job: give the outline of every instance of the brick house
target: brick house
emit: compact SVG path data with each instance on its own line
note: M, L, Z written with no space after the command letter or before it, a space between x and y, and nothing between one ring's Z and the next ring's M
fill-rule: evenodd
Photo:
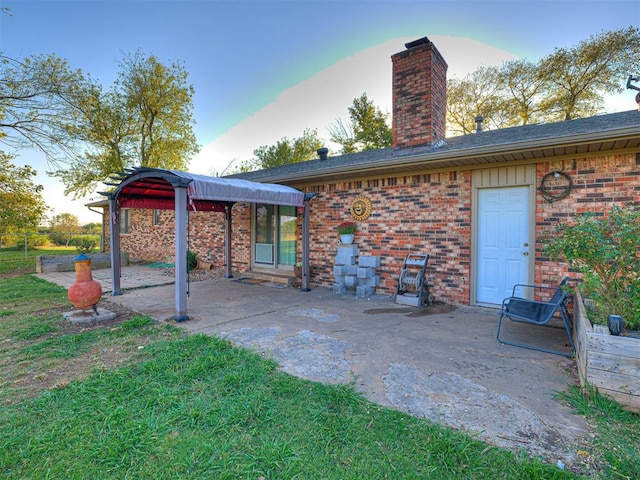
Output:
M545 259L539 239L540 234L575 215L587 212L604 213L613 205L640 204L640 113L636 110L550 124L530 125L491 131L478 130L474 134L445 138L446 112L446 63L432 43L425 38L406 44L406 50L393 55L393 147L331 157L321 148L318 159L234 176L252 182L285 185L308 194L308 256L311 286L331 286L338 239L337 224L352 219L352 205L364 205L366 212L357 212L356 246L360 255L380 257L378 294L395 294L398 276L408 253L426 253L431 256L426 273L433 297L450 304L495 306L510 294L514 283L554 284L565 273L564 266ZM303 207L239 202L232 207L232 259L227 267L236 277L250 272L291 275L294 264L302 260ZM132 209L120 215L120 247L134 258L157 261L172 261L174 249L174 211ZM225 250L225 212L191 211L188 217L188 247L204 261L221 268L228 260Z

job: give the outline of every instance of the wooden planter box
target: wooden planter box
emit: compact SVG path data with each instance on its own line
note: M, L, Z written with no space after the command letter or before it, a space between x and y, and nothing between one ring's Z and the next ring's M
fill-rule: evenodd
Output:
M71 255L43 256L36 256L36 273L42 273L59 272L74 271L75 267L74 260L79 254ZM89 255L92 260L92 270L107 268L111 268L111 264L110 253L93 253ZM121 252L120 258L122 267L129 264L129 253Z
M615 336L608 334L596 333L587 316L580 292L576 290L574 309L574 339L576 347L576 357L580 381L583 388L587 384L597 388L600 393L614 399L626 409L636 412L640 412L640 339L628 337Z

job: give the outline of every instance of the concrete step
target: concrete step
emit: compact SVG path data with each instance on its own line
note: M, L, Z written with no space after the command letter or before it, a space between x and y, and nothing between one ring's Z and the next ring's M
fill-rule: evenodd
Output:
M260 280L264 282L268 282L288 285L295 276L293 271L281 270L255 270L242 272L236 275L239 278L250 278L256 280Z

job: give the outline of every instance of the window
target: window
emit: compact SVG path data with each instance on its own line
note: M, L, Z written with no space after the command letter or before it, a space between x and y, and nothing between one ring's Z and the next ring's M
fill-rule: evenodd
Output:
M153 212L153 225L155 226L159 226L160 224L160 210L158 209L154 209Z
M120 209L119 219L120 233L123 234L130 234L130 209Z

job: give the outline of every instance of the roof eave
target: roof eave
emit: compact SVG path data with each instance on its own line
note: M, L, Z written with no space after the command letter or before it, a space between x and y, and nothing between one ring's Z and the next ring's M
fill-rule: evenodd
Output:
M427 168L444 168L454 166L459 167L461 160L466 160L469 164L480 163L480 159L489 156L495 157L522 152L531 152L551 149L561 147L573 147L592 143L609 142L626 138L640 138L640 132L637 126L618 129L577 134L552 138L543 138L468 148L457 150L431 151L414 155L408 154L385 159L366 162L361 165L328 165L324 168L312 171L307 171L281 175L266 176L255 180L261 182L286 183L300 181L307 181L312 178L337 176L347 173L351 175L378 170L391 170L395 167L402 166L405 170L413 165L422 169Z
M100 199L102 200L98 200L87 203L84 204L85 207L90 207L88 208L95 207L108 207L110 202L106 199Z

